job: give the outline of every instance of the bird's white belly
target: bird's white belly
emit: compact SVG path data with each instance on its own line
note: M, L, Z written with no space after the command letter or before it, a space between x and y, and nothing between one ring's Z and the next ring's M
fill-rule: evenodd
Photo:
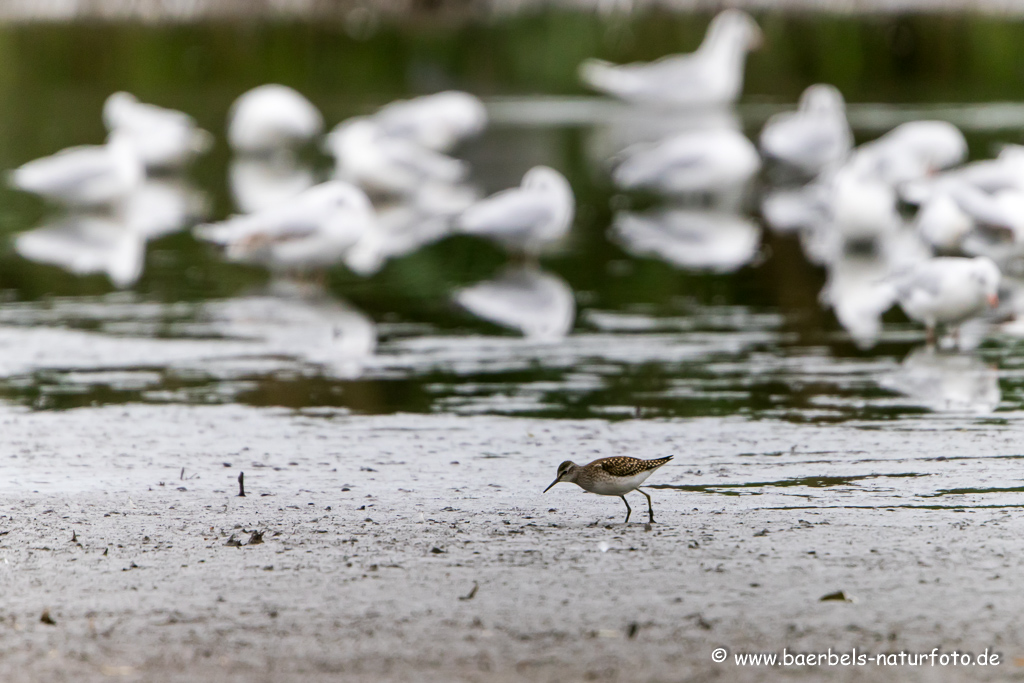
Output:
M643 483L650 475L655 470L648 470L629 477L617 477L613 479L600 480L593 482L588 486L582 487L591 492L601 495L607 495L620 496L635 489Z
M985 303L979 290L968 286L945 287L937 294L933 295L917 291L901 303L908 317L928 324L941 323L955 323L984 310Z

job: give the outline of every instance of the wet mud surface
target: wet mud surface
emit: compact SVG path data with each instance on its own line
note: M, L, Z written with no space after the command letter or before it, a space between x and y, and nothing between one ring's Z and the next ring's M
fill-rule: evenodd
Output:
M906 418L896 427L866 421L816 426L735 418L606 421L423 415L366 416L232 406L129 406L47 413L5 407L0 420L4 476L0 488L0 681L550 681L809 680L893 680L894 670L875 667L747 668L711 662L714 647L736 652L810 652L855 648L863 652L996 651L1003 657L996 668L902 667L899 680L1005 680L1019 674L1024 650L1020 566L1024 533L1020 437L1013 427L971 419ZM642 495L633 494L633 521L624 526L622 502L563 484L542 495L559 462L622 454L677 457L649 480L657 521L648 531ZM243 472L247 497L237 497L239 472ZM840 591L847 600L821 600Z

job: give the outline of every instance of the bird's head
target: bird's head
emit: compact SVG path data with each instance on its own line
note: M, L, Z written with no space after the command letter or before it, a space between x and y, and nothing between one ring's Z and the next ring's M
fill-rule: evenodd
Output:
M993 308L999 304L998 291L1001 278L1001 274L999 268L992 260L986 257L976 257L974 260L974 269L971 276L978 282L989 306Z
M741 45L750 51L759 49L764 44L764 34L755 20L744 11L736 9L726 9L713 18L708 30L708 37L714 40L722 40L721 36L727 36L728 42L737 41L733 44Z
M574 476L578 466L571 461L565 461L559 465L556 478L544 491L545 493L556 484L565 481L570 482L574 481Z

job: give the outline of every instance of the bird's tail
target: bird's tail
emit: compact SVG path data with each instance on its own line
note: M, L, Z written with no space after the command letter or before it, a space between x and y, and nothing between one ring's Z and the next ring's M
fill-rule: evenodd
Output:
M648 460L646 461L649 465L649 469L654 469L663 465L667 463L673 459L675 455L671 455L661 458Z

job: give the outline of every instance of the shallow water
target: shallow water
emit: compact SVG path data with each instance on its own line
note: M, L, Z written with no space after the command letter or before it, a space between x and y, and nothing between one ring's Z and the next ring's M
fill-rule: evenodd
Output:
M737 230L754 236L748 253L717 255L714 264L696 268L687 244L669 254L615 221L616 211L649 218L650 199L615 196L603 160L624 133L611 103L587 96L573 75L578 61L591 55L627 62L694 46L707 18L646 14L628 20L551 12L489 24L384 26L356 19L345 25L217 25L200 27L40 26L0 28L0 167L9 168L66 146L103 140L99 109L108 93L126 88L148 101L188 111L217 136L217 147L189 172L190 218L146 245L144 274L136 284L119 292L103 274L81 275L26 260L13 251L14 237L60 216L35 198L0 189L0 227L5 237L0 263L0 394L9 402L43 410L121 403L237 403L305 409L332 407L359 413L436 412L603 418L736 415L810 422L956 413L971 417L1016 410L1024 404L1024 380L1015 337L993 336L974 354L932 354L923 350L924 334L891 310L877 346L861 351L818 300L826 274L807 260L796 238L763 230L750 197ZM340 267L328 273L326 293L271 283L261 270L226 264L184 229L200 218L219 219L234 211L222 121L233 97L269 79L296 86L322 108L329 125L398 97L450 87L469 89L486 97L495 124L458 153L473 165L473 183L484 193L515 184L526 169L541 162L562 170L573 183L579 210L570 242L542 262L546 281L572 321L572 334L561 340L528 339L472 315L452 302L458 290L509 273L501 251L469 237L449 237L394 259L376 276L361 279ZM1016 104L996 104L1017 94L1024 73L1009 65L1024 24L971 18L820 19L762 15L768 47L749 58L747 94L734 116L754 136L769 113L792 103L805 85L822 79L837 84L848 97L858 138L868 139L901 121L925 115L948 118L965 127L974 157L988 156L999 142L1018 142L1024 118ZM310 151L310 169L323 176L328 160Z

